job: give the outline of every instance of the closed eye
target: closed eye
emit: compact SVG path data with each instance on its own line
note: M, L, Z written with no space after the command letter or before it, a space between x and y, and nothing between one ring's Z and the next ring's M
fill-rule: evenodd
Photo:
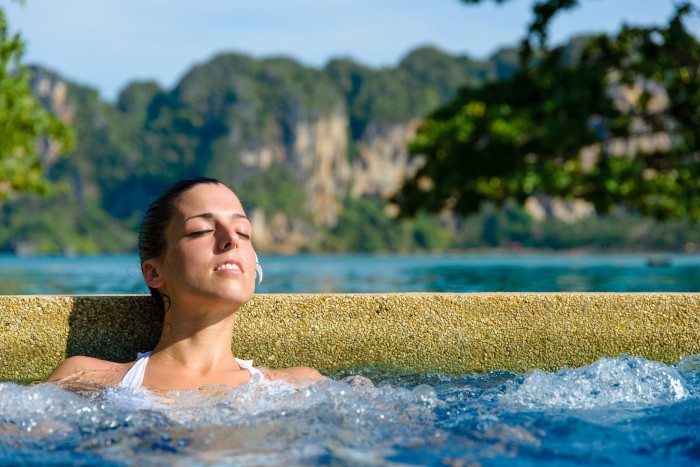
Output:
M252 237L250 236L252 235L241 232L236 232L239 236L244 238L249 239Z
M192 232L185 235L188 237L197 237L214 231L211 229L205 229L207 230L203 230Z

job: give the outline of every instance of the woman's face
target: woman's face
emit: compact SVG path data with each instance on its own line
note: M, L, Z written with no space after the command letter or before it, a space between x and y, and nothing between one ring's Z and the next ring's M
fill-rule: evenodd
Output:
M237 196L225 186L220 184L199 184L184 192L175 206L175 212L166 230L166 252L162 260L155 262L158 276L154 279L160 280L160 291L170 297L174 305L187 302L203 306L218 305L240 307L253 297L255 283L255 254L251 241L251 225Z

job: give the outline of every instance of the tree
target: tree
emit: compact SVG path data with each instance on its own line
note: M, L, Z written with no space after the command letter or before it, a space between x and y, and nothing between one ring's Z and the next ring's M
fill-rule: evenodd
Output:
M685 29L684 20L698 11L688 2L680 3L667 26L647 28L625 26L615 37L595 36L553 49L546 48L546 26L556 12L578 5L575 0L542 0L535 5L535 18L521 47L521 67L511 78L479 86L462 88L455 99L426 117L409 149L425 157L426 163L393 198L404 215L413 215L422 208L435 212L448 208L463 214L475 213L483 201L524 200L531 195L542 193L567 199L576 198L591 201L600 212L621 204L658 219L677 218L700 219L700 43ZM538 38L538 47L532 47L532 37Z
M5 200L22 191L46 193L50 186L45 176L39 148L36 144L43 139L49 139L54 147L58 147L62 151L70 150L73 144L72 130L56 116L46 110L32 92L30 84L30 71L20 63L24 50L24 41L18 33L10 33L4 10L0 7L0 201Z

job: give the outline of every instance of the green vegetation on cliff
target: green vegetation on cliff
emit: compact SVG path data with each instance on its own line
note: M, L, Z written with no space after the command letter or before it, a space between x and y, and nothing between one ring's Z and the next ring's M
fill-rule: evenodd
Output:
M451 97L461 82L495 77L494 67L489 61L477 62L464 57L453 57L430 47L411 52L397 67L376 70L345 60L334 60L323 69L306 68L287 58L256 59L235 53L221 54L191 69L170 92L151 82L128 83L114 105L103 101L95 90L68 81L65 101L46 99L46 107L55 114L67 115L78 141L69 155L45 166L49 178L66 189L44 200L25 196L3 206L0 249L45 252L71 251L84 252L129 250L135 246L134 230L148 201L174 180L191 175L210 175L232 184L250 209L257 208L268 214L279 212L296 217L326 236L310 245L336 245L333 250L368 249L357 242L332 240L354 214L352 208L340 217L337 228L317 226L306 186L309 168L304 151L324 151L324 127L315 128L315 123L325 118L337 118L348 126L346 146L351 160L354 146L362 137L364 129L371 123L404 123ZM410 249L414 246L436 248L436 243L413 238L380 210L381 221L399 230L395 235L404 239L379 242L370 249ZM64 81L50 71L33 66L31 79L36 93L39 85L53 89ZM341 180L336 188L339 206L359 206L370 201L342 199L347 188ZM60 222L49 221L62 212Z
M221 54L191 69L171 91L150 82L128 83L114 104L103 101L95 90L67 81L44 69L32 67L31 83L36 94L40 88L49 90L44 103L47 109L71 122L77 144L66 157L45 161L45 175L60 188L45 199L26 194L0 205L0 250L43 253L73 252L78 253L130 251L136 247L136 226L148 202L172 181L186 176L209 175L227 182L239 193L249 213L261 211L270 226L285 226L267 237L305 239L306 243L285 246L285 250L364 251L402 251L525 246L540 248L682 248L700 241L683 223L658 224L621 211L607 217L582 219L573 224L553 221L536 222L520 208L508 204L500 210L486 205L471 218L429 215L418 209L415 219L399 220L389 216L380 195L350 196L351 184L359 169L360 151L368 146L368 135L375 135L394 124L404 124L469 93L471 88L488 82L497 95L501 81L517 76L517 49L503 49L485 61L453 56L427 46L409 53L395 68L372 69L346 59L333 60L322 69L307 68L287 58L256 59L235 53ZM385 141L389 151L404 151L403 142ZM67 86L64 98L56 99L60 86ZM278 223L269 223L281 214L290 218ZM507 125L501 131L507 137Z
M421 117L442 103L454 97L457 90L464 84L480 84L488 80L499 79L509 74L517 65L517 56L513 55L508 56L507 49L496 54L494 59L480 61L471 59L465 56L451 56L432 47L424 47L412 51L394 68L371 69L347 59L332 60L325 68L325 72L335 84L342 94L349 110L351 132L353 140L360 138L365 127L369 122L386 123L405 122L413 118Z

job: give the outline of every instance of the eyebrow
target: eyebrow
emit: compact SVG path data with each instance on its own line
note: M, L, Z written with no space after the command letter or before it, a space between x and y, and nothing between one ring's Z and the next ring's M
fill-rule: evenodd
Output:
M203 213L191 216L190 216L184 219L183 223L196 218L211 219L215 216L211 213ZM230 217L237 219L243 219L250 220L244 214L240 213L235 213Z

